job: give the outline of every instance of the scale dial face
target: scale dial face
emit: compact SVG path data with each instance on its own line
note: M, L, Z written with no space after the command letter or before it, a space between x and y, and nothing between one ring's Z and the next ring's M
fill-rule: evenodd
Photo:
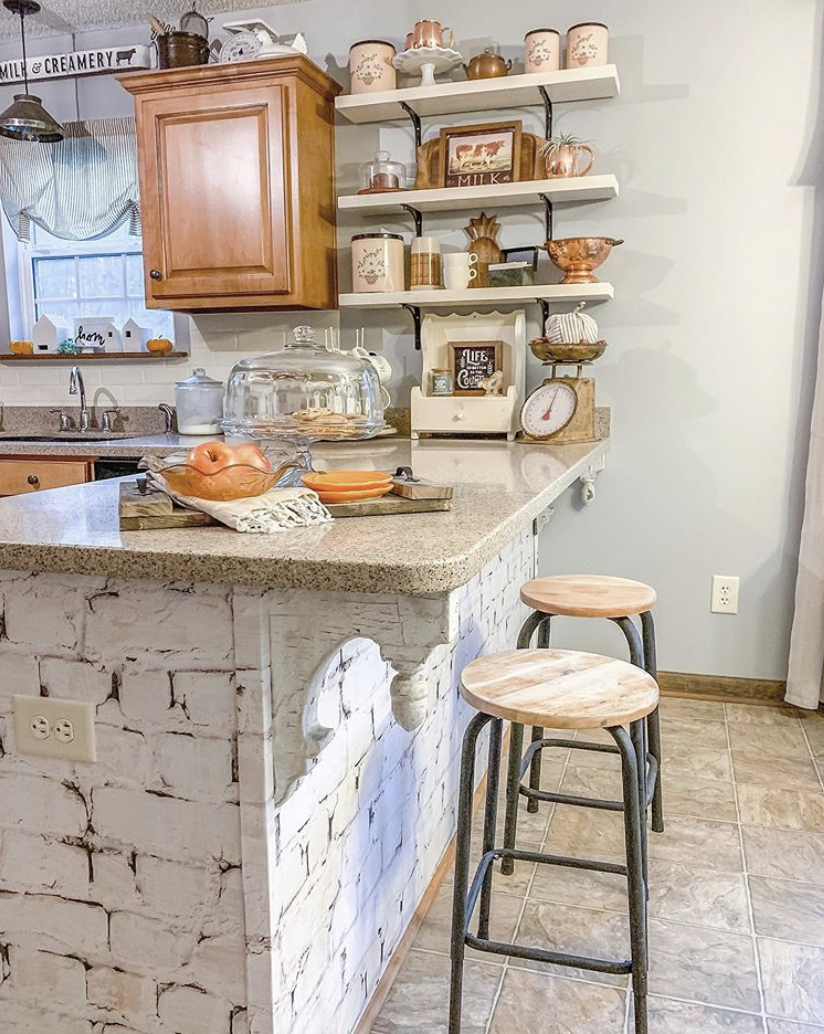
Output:
M261 40L253 31L246 31L238 32L225 42L220 52L220 62L237 62L251 59L257 56L263 45Z
M548 380L533 392L524 404L521 415L521 426L525 433L533 438L541 439L550 437L567 426L574 416L578 403L578 395L568 382Z

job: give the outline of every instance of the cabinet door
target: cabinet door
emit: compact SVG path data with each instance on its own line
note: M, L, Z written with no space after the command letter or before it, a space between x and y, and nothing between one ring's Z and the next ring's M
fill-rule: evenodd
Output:
M287 91L282 85L233 89L222 88L145 100L138 106L142 141L141 172L147 298L170 301L180 298L289 293L291 286L291 259L288 240L287 191Z
M21 494L85 483L89 478L89 463L84 460L49 460L22 458L0 459L0 496Z

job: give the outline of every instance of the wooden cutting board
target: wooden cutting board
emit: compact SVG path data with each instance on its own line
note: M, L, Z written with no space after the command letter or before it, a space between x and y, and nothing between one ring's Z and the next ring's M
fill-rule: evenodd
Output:
M377 516L398 516L398 515L448 511L452 509L452 499L409 499L390 493L380 498L347 503L327 504L327 508L334 518Z
M207 514L179 507L164 493L149 489L144 494L138 490L138 482L121 482L119 500L120 529L129 531L142 530L201 527L217 523L214 519Z

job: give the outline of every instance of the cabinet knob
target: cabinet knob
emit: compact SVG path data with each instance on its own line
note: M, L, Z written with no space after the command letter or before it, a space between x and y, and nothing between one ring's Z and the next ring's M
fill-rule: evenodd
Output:
M151 279L156 280L154 281L159 281L163 279L163 275L159 270L155 269L151 269L149 274Z
M28 476L27 480L28 484L34 487L39 486L40 482L39 477L33 474Z

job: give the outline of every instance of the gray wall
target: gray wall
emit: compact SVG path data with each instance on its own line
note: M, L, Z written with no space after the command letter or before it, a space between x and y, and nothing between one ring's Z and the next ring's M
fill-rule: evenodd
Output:
M597 368L599 402L613 406L613 449L594 504L583 512L572 495L562 502L541 547L543 571L602 571L649 580L660 591L659 628L662 666L674 670L769 678L785 676L822 282L822 236L820 94L821 0L694 0L688 5L640 0L573 2L544 3L440 0L434 13L453 26L468 55L494 40L518 60L524 32L540 24L562 28L584 16L608 21L623 85L618 101L562 107L557 128L588 138L598 150L597 171L614 171L621 179L621 199L560 213L555 235L600 231L627 239L603 271L615 286L617 300L594 311L611 348ZM416 18L432 14L432 4L313 0L260 11L281 31L307 30L312 57L344 83L348 44L367 35L401 40ZM293 318L241 317L197 318L197 353L219 371L240 351L276 344ZM420 373L405 313L363 317L345 313L341 319L345 344L364 323L371 347L382 347L395 365L392 392L401 403ZM382 144L407 161L413 154L408 130L341 125L338 137L340 188L354 189L357 165ZM128 99L111 79L85 79L78 84L83 117L129 111ZM713 573L741 576L740 615L709 615L710 580ZM504 244L542 240L540 215L507 212ZM74 117L73 86L63 83L42 87L47 104L58 117ZM564 643L610 648L614 632L562 627ZM448 242L464 246L463 215L428 222ZM139 38L143 29L78 38L78 47ZM6 405L30 389L0 381ZM69 47L66 39L32 43L40 53ZM170 392L172 370L167 383L141 387L142 397ZM38 399L64 393L63 386L42 385ZM524 111L525 126L540 131L537 111ZM529 381L537 384L542 371L530 358ZM341 224L342 245L360 223Z

